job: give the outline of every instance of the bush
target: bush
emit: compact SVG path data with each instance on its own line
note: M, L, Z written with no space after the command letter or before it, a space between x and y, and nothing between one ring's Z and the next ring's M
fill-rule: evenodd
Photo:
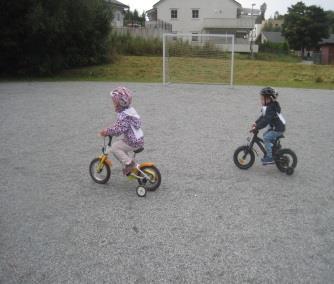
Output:
M324 82L323 78L321 76L317 76L319 77L316 77L315 81L316 83L320 83Z
M129 34L121 35L113 33L110 38L110 50L117 53L122 55L151 56L162 56L163 50L163 45L161 39L154 38L150 38L134 37ZM200 57L204 56L212 58L221 58L228 55L225 51L220 48L218 48L212 43L207 43L202 46L198 45L194 45L187 41L179 40L174 41L169 43L169 54L176 57L189 56L195 56Z
M289 47L287 42L282 43L278 43L266 42L259 45L259 51L262 52L277 53L284 54L288 54L289 52Z
M162 40L155 38L150 38L134 37L129 34L121 35L115 33L111 33L109 44L109 49L114 53L124 55L130 55L143 56L147 55L160 56L162 55Z
M169 49L169 53L175 57L192 56L214 58L222 58L228 55L227 54L222 48L220 48L216 47L214 43L208 42L206 42L203 46L199 45L194 45L187 41L184 41L180 39L170 43Z

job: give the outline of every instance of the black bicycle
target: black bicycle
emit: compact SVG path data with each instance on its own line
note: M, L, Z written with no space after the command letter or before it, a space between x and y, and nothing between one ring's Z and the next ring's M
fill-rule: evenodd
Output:
M252 130L253 136L252 138L248 137L247 141L248 141L247 145L241 146L236 149L234 153L234 162L239 169L245 170L250 168L253 164L255 160L255 156L254 152L259 156L254 146L256 143L265 156L267 152L266 152L263 139L258 137L258 130ZM273 144L272 152L274 161L278 169L288 175L292 175L297 165L297 157L295 153L291 150L286 148L282 148L280 141L280 139L284 138L284 135L280 135Z

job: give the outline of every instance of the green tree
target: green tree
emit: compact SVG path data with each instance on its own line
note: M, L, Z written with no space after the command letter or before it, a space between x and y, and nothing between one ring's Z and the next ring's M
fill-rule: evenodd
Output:
M326 11L326 14L329 22L330 32L330 33L334 34L334 11L328 10L330 11Z
M283 35L285 36L288 42L290 47L297 50L301 50L303 57L304 55L305 48L317 48L319 43L323 38L327 38L329 35L328 19L324 10L317 6L307 6L302 2L298 2L298 3L289 7L287 15L285 15L282 30Z
M19 0L15 1L1 1L0 4L0 72L5 70L12 73L17 67L17 65L21 65L24 64L24 54L25 50L24 48L27 35L30 31L30 27L26 24L26 20L25 18L30 8L33 3L33 0Z
M270 19L264 24L262 31L273 32L281 32L282 30L283 29L279 26L274 26L273 21L274 20Z
M124 20L124 24L127 26L128 25L136 25L145 26L145 18L146 20L145 12L143 12L140 16L139 13L136 9L134 11L130 11L130 10L126 12Z
M260 12L261 12L260 16L262 21L265 20L265 14L267 9L267 5L268 4L264 3L260 6Z
M19 0L13 1L1 1L0 14L0 74L51 74L63 69L73 67L105 62L108 55L108 39L112 14L105 0L100 0Z
M274 15L274 20L283 20L284 19L284 15L279 14L279 13L277 10Z

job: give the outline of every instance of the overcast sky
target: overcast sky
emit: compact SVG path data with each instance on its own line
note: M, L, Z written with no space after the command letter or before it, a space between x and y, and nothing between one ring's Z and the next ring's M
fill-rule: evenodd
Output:
M240 0L239 3L245 8L251 8L251 4L254 3L257 5L253 8L259 8L263 2L267 2L267 6L266 19L274 15L275 11L279 11L280 14L284 14L287 12L287 8L296 3L300 1L296 0L296 1L292 0L260 0L262 1L256 0ZM131 10L138 9L141 13L144 9L146 11L152 8L153 4L157 3L159 0L118 0L125 4L129 5ZM307 5L316 5L321 7L326 10L334 10L334 0L304 0L303 2ZM190 0L179 0L182 1L192 1Z

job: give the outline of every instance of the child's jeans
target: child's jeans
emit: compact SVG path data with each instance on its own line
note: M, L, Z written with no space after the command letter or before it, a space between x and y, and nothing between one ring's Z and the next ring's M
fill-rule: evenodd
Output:
M132 158L127 154L130 152L132 152L137 149L126 144L124 141L120 140L112 144L112 148L111 149L113 154L123 165L124 166L128 165L132 162Z
M265 155L269 158L272 158L272 150L273 144L280 135L282 135L282 132L272 131L274 130L268 130L263 134L263 138L267 155Z

